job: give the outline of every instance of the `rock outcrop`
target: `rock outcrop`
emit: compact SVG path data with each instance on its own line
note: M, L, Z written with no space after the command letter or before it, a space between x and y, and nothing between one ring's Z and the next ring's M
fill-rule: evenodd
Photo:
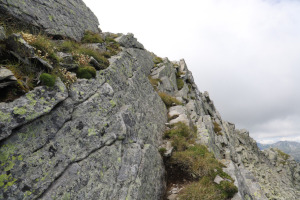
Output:
M41 0L16 0L12 1L6 0L0 0L0 13L3 15L7 15L22 21L30 25L35 26L39 28L49 34L56 36L58 35L67 37L72 38L76 40L80 40L87 29L94 32L98 32L100 31L98 27L99 23L96 17L84 3L83 1L79 0L66 0L62 1L58 0L49 0L45 1Z
M254 141L246 130L237 130L233 124L223 120L214 105L207 92L200 93L184 60L171 62L166 58L157 63L153 62L156 56L149 52L131 35L118 35L117 39L123 50L109 59L110 65L107 69L98 68L95 79L79 79L68 87L58 78L54 87L40 86L10 103L0 103L0 199L148 199L162 199L166 190L165 171L162 157L158 150L162 144L162 136L168 125L183 121L188 126L197 125L197 143L206 145L227 168L222 169L230 174L239 190L233 199L250 199L254 200L271 199L283 199L296 200L300 198L300 164L276 150L260 151ZM20 3L1 0L0 10L28 23L42 28L50 34L79 39L87 27L96 32L97 20L80 0L53 1L32 1L26 0ZM183 105L172 105L167 108L157 93L156 89L176 98ZM17 54L23 59L34 56L29 46ZM71 54L57 53L64 65L70 65ZM173 149L170 143L166 143L165 155L170 156ZM173 200L182 188L177 187L172 190ZM156 80L157 84L154 88L148 79ZM20 48L11 48L14 53ZM73 24L73 18L80 21ZM220 183L220 178L214 181ZM168 124L168 117L172 119Z

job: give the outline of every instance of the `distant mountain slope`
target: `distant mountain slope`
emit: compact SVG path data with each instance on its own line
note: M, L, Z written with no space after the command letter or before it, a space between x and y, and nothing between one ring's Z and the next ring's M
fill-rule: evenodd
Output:
M257 143L258 147L262 150L267 149L272 147L273 148L277 148L290 155L294 157L296 161L300 162L300 143L296 142L288 141L280 141L273 144L265 144Z

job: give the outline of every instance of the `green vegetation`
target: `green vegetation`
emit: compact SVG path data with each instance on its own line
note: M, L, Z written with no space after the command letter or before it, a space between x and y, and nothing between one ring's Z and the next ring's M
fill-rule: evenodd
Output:
M159 153L163 156L167 150L165 149L167 148L160 148L159 151Z
M233 197L235 193L239 192L238 191L237 188L234 184L230 182L224 181L221 182L220 185L216 185L209 177L206 176L202 178L201 177L200 181L194 182L185 187L179 196L179 199L182 200L190 199L197 200L225 200Z
M181 90L184 86L184 80L180 78L178 78L176 79L178 90Z
M82 39L82 43L103 43L104 41L100 35L96 33L94 33L91 31L85 31L84 37Z
M40 57L46 60L58 63L60 59L59 58L56 54L55 50L56 50L55 44L49 37L40 34L38 35L27 34L22 32L22 36L31 46L35 47L35 53Z
M173 102L174 103L177 105L182 105L182 103L174 97L171 97L173 96L167 94L163 92L158 92L158 94L161 98L165 104L168 108L172 106Z
M56 77L53 75L46 73L42 73L40 77L40 81L41 81L43 85L45 85L49 87L53 87L55 85Z
M214 132L218 135L223 135L223 134L222 131L221 133L222 129L218 123L217 122L213 122L214 128Z
M193 130L183 122L179 122L173 125L172 125L171 129L166 131L164 134L164 138L167 138L172 140L172 145L176 151L183 151L187 149L189 145L193 143L196 135L196 131L195 129Z
M170 130L166 130L163 138L170 139L175 150L170 158L166 162L167 170L171 170L170 174L178 174L173 177L168 177L169 180L176 178L179 173L186 179L190 180L190 181L179 194L179 199L183 200L188 199L203 200L201 199L218 200L225 200L234 196L238 191L237 187L233 184L233 179L221 169L225 166L214 157L213 153L209 152L206 146L197 144L195 143L197 128L195 127L191 128L182 122L173 125ZM222 181L218 184L214 183L214 178L218 175L227 181Z
M151 84L155 90L157 90L158 84L162 82L161 81L160 79L154 79L150 76L152 75L149 75L148 78Z
M78 78L83 78L88 79L95 78L96 76L96 71L94 67L90 66L86 66L84 67L79 67L76 73Z
M287 161L290 157L291 156L278 149L274 149L278 152L279 156L284 160L279 162L282 164L285 165Z
M154 56L153 60L154 64L154 67L157 67L158 64L163 62L163 59L162 58L155 55Z

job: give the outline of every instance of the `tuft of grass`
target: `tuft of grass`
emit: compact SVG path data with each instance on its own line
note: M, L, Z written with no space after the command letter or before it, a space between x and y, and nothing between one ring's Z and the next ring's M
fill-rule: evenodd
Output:
M222 131L221 133L222 129L218 123L217 122L213 122L214 128L214 132L218 135L223 135L223 134Z
M173 96L167 94L163 92L158 92L158 94L161 98L165 104L168 108L172 106L173 102L174 103L177 105L182 105L182 103L174 97L171 97Z
M19 65L21 64L11 62L10 64L5 65L5 67L12 71L14 75L17 79L18 86L20 87L23 92L27 92L34 88L36 85L36 80L35 82L37 71L36 73L36 68L25 65Z
M58 46L59 51L61 51L71 53L76 50L80 48L80 44L74 41L70 40L65 40L64 42L59 45Z
M108 35L105 39L106 45L106 47L108 51L104 53L106 54L104 56L106 55L109 58L114 55L116 55L121 51L120 44L114 40L114 39L118 36L113 34L109 36Z
M82 46L76 51L80 54L89 55L87 56L94 57L97 61L104 69L108 67L109 65L109 61L100 53L92 49L83 47Z
M205 176L198 181L190 184L185 187L179 195L179 199L182 200L190 199L197 200L204 200L202 199L209 200L222 200L232 198L237 191L238 191L236 186L232 183L231 182L223 181L218 185L212 181L210 177Z
M78 78L83 78L88 79L95 78L96 76L96 69L94 67L90 66L86 66L84 67L79 67L76 73Z
M53 87L55 85L56 77L50 74L46 73L42 73L40 77L40 81L41 81L43 85L45 85L49 87Z
M284 161L279 162L284 165L285 165L287 161L290 157L291 156L278 149L274 149L278 152L279 155Z
M167 138L172 140L172 145L176 151L183 151L187 149L191 143L193 143L196 136L196 131L194 128L192 129L184 123L183 122L179 122L171 126L173 127L169 130L165 131L164 136L165 140Z
M102 37L97 33L95 33L91 31L85 31L84 35L81 42L84 43L103 43L104 41Z
M238 192L238 188L231 182L225 181L221 181L219 187L222 192L222 194L226 200L227 199L231 198Z
M167 148L160 148L159 151L159 153L163 156L167 150L165 149Z
M178 90L181 90L184 86L184 80L179 78L176 79Z
M23 38L32 46L35 47L35 53L40 57L44 59L52 61L56 63L58 63L60 59L59 58L56 54L56 46L52 40L48 37L44 35L38 34L40 35L34 35L23 33L22 34Z
M196 179L205 176L215 177L215 173L214 169L215 169L222 166L214 157L214 156L211 152L210 153L206 147L207 146L195 144L194 146L189 147L184 151L180 151L174 152L174 153L171 159L171 164L175 164L181 168L185 173L189 174Z
M153 60L154 64L156 65L163 62L163 59L161 57L155 56Z
M154 79L150 76L152 75L149 75L148 78L151 84L155 90L157 90L158 84L162 82L161 81L160 79Z

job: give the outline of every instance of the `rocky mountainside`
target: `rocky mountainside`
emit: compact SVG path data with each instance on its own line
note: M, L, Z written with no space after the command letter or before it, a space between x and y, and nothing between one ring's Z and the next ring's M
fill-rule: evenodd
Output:
M218 199L250 199L254 200L269 199L295 200L300 199L300 164L280 151L272 149L261 152L247 131L235 129L235 125L222 119L208 93L199 91L184 60L170 61L166 58L162 59L147 50L131 35L100 33L97 28L97 20L81 0L67 0L63 1L22 1L23 7L9 1L1 1L0 10L6 12L10 17L41 28L52 37L37 36L26 33L10 33L0 28L0 59L1 67L0 82L4 85L1 94L8 92L12 97L2 100L0 107L0 199L154 199L184 199L190 184L201 182L208 183L216 188ZM175 159L174 154L179 159L181 155L196 155L200 158L209 155L201 145L205 145L215 156L206 159L205 163L196 164L191 173L185 174L189 165L177 165L176 170L168 165L170 159ZM3 89L16 85L24 90L22 94ZM194 133L190 135L184 135L185 131L177 133L176 126ZM73 9L86 9L75 13L77 17L71 15ZM26 11L32 7L38 8L36 12ZM64 26L64 22L69 22L77 26ZM210 161L214 168L205 170ZM48 16L59 16L63 12L68 12L56 19ZM238 188L238 192L230 185L232 182ZM77 43L66 38L72 38L82 43ZM207 175L213 178L213 182L207 179ZM169 179L171 173L176 179ZM193 199L203 199L201 195ZM86 32L86 28L94 33ZM221 162L223 171L219 167Z
M296 161L300 162L300 143L296 142L288 141L280 141L273 144L261 144L259 143L257 144L260 149L263 150L271 148L275 148L279 149L285 153L291 155Z

